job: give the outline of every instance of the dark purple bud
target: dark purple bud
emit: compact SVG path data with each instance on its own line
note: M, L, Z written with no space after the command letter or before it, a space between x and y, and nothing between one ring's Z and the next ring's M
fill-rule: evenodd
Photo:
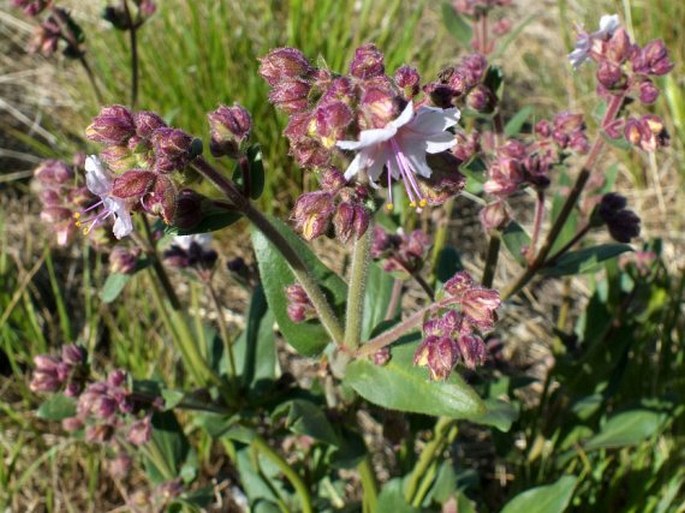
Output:
M131 112L126 107L119 105L113 105L102 109L98 115L94 118L92 124L86 128L86 136L89 140L109 145L125 145L128 141L136 132L136 126Z
M488 87L483 84L478 84L469 92L466 98L466 103L469 108L481 113L487 113L492 112L498 100Z
M322 189L327 192L334 193L338 192L347 183L342 172L339 169L331 167L332 168L327 168L321 171L319 175L319 183Z
M353 204L349 202L340 202L333 217L333 224L335 228L335 233L343 244L347 243L353 233L353 226L355 215L355 208Z
M644 104L648 105L654 103L657 99L660 93L659 89L655 86L651 80L644 80L639 85L639 100Z
M249 112L242 106L236 104L231 107L223 105L219 106L216 110L208 114L211 135L210 150L213 156L217 157L226 156L233 158L239 157L241 145L248 139L251 130L252 122Z
M182 130L167 127L156 130L153 134L151 139L155 150L155 166L157 170L163 173L167 173L176 170L182 170L190 161L195 154L194 141L192 137Z
M394 75L394 79L397 85L404 93L406 99L411 99L419 93L420 89L420 76L418 72L415 68L405 65L398 68Z
M128 432L127 440L138 447L149 442L152 435L152 426L151 417L148 416L134 422L131 426Z
M138 170L130 170L115 179L112 188L112 195L119 198L139 198L150 191L154 186L158 175L152 171Z
M483 365L486 359L487 352L485 344L481 338L473 334L461 335L457 340L457 344L463 361L465 366L470 369L474 369L478 366Z
M498 201L489 204L481 210L479 215L481 223L487 233L495 230L502 230L507 226L511 219L511 216L505 202L503 201Z
M78 397L83 389L83 384L75 381L70 381L66 386L64 391L64 395L68 397L72 397L74 398Z
M294 114L306 110L310 104L308 98L311 87L311 83L301 80L290 80L292 81L282 82L276 85L269 94L268 99L273 105L287 113Z
M285 289L285 295L288 302L287 309L287 313L292 322L296 323L300 323L312 318L316 317L316 312L306 292L302 286L298 284L290 284Z
M52 159L43 161L38 168L34 169L34 177L43 185L51 186L64 184L74 179L74 172L67 164L61 161Z
M469 290L475 286L473 279L465 270L458 272L444 284L444 291L451 296L461 298Z
M331 148L341 139L347 128L352 122L354 118L352 111L348 105L341 101L332 101L318 107L314 113L316 132L324 147Z
M626 208L627 202L624 197L614 193L610 193L603 196L601 203L597 208L597 216L606 224L611 236L618 242L629 243L631 239L639 236L640 232L640 218L632 211ZM598 217L592 216L596 219Z
M349 69L352 76L362 79L367 79L384 74L385 70L383 61L384 57L382 53L375 45L369 43L360 47L356 50Z
M638 73L655 75L658 76L666 74L674 67L674 63L669 58L667 48L662 40L653 40L644 47L633 54L632 62L634 71Z
M475 286L469 290L465 291L461 298L462 312L467 318L481 330L488 330L492 329L497 318L495 310L498 308L501 302L499 294L496 290Z
M111 417L118 409L118 402L113 398L107 395L100 395L95 399L92 410L93 414L99 418L105 420Z
M552 124L547 120L541 120L535 124L535 132L539 137L547 138L551 137L552 131Z
M127 378L127 373L123 370L117 369L111 372L110 372L107 378L107 384L112 387L119 387L123 386L126 382Z
M297 200L290 218L295 222L295 227L302 235L307 240L311 240L324 234L327 230L332 217L335 211L335 208L331 194L321 191L306 193L300 196Z
M178 194L174 182L164 175L157 175L152 190L144 195L140 203L149 214L160 216L167 225L172 225L176 213L177 199Z
M293 48L279 48L271 51L264 57L260 59L259 73L271 86L275 86L283 82L304 78L305 79L310 78L315 70L301 51Z
M354 205L355 212L353 225L353 229L355 237L359 238L366 233L370 223L372 215L370 211L366 207L361 204Z
M631 52L632 46L629 36L623 27L620 27L615 30L611 37L605 46L605 57L617 64L621 64L629 58Z
M601 60L598 66L597 73L597 79L601 85L610 90L615 89L624 85L625 85L625 77L619 65L607 60Z
M428 348L427 359L427 364L432 380L445 380L452 371L459 358L459 348L454 340L448 337L440 337Z
M151 138L153 133L158 129L167 127L166 123L160 116L153 112L147 111L141 111L134 114L134 122L136 130L136 135L142 139L147 139Z
M86 350L82 347L76 344L70 344L63 347L61 353L62 361L73 367L80 366L85 364L87 356Z

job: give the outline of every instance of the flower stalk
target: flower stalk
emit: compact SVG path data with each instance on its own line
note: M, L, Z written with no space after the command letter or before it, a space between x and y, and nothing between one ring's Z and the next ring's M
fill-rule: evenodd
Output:
M344 347L348 350L354 350L360 345L363 314L364 300L370 257L370 251L373 234L373 226L371 223L365 233L355 241L350 272L350 277L347 300L346 323L344 337Z

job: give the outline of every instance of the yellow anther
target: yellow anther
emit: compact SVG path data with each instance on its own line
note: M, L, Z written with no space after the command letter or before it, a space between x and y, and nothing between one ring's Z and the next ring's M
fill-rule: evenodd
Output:
M424 198L422 198L419 202L419 207L422 208L427 206L427 200Z
M410 205L412 208L416 208L417 206L416 202L415 201L411 201L410 204Z
M81 213L79 212L74 212L73 215L74 218L77 219L81 217Z
M389 212L394 210L394 204L392 203L387 203L385 206L386 210L389 211Z

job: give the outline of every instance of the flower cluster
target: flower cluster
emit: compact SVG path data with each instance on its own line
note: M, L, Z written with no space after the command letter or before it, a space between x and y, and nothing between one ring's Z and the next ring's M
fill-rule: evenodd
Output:
M106 380L95 382L88 385L78 398L77 405L77 415L63 420L63 427L69 431L85 428L85 436L87 441L94 442L108 442L119 435L124 435L129 442L137 446L147 443L150 439L152 431L152 411L160 409L163 404L160 397L156 401L140 400L130 390L127 380L127 374L122 370L116 370L109 373Z
M107 5L103 12L102 17L116 28L120 30L136 30L151 16L156 12L157 6L153 0L133 0L132 4L135 6L135 12L128 6L128 0L124 0L117 5Z
M80 346L72 344L63 347L59 357L47 355L37 355L34 359L35 368L29 388L34 392L55 392L62 389L68 397L76 397L82 390L88 375L87 352Z
M62 42L62 51L65 56L71 58L80 58L85 54L82 45L85 38L81 28L66 9L55 6L51 0L12 0L12 5L22 9L27 16L34 18L39 22L29 43L28 49L29 53L39 53L46 56L53 55L59 48ZM44 13L43 19L38 18Z
M430 239L427 234L420 230L415 230L408 235L401 232L394 234L390 234L380 227L375 227L374 232L374 238L371 249L372 258L383 261L383 269L388 272L398 272L411 275L418 273L423 267L430 245Z
M285 295L288 302L287 307L287 316L295 323L300 323L316 317L316 311L307 294L303 287L297 283L289 285L285 289Z
M170 127L155 113L144 111L134 113L119 104L103 108L86 130L87 139L106 145L99 157L91 156L86 161L87 181L88 189L101 199L96 207L101 207L97 214L89 220L79 220L88 230L110 217L115 217L114 233L117 238L122 238L132 231L131 213L139 210L160 217L168 224L174 224L179 200L179 192L173 171L183 172L188 165L201 151L200 144L184 131Z
M625 243L629 243L631 239L639 236L640 232L640 218L631 210L627 209L627 201L625 197L615 193L610 193L603 196L592 217L591 222L595 226L606 224L612 238L619 242Z
M473 53L463 58L458 64L444 68L438 75L438 80L429 83L424 87L424 91L430 98L433 104L443 108L449 108L457 104L462 104L477 112L488 113L493 111L497 103L497 97L486 82L488 66L488 61L482 53Z
M453 147L456 141L449 129L456 125L459 114L457 109L426 106L427 98L420 102L415 101L420 89L420 78L416 70L407 66L400 67L392 78L386 74L383 54L371 43L357 49L347 75L335 75L329 70L314 67L299 50L288 48L275 49L261 59L260 74L271 85L270 101L290 116L285 132L290 144L290 151L300 166L318 171L324 193L299 201L295 219L306 218L312 204L325 205L326 216L299 223L300 227L316 225L315 229L307 229L305 237L312 238L325 232L334 210L339 212L339 223L347 228L351 219L365 220L369 214L363 201L369 193L362 192L370 186L378 189L382 183L388 187L388 205L392 207L392 181L402 181L412 205L418 208L445 200L427 193L426 189L453 187L451 196L463 188L463 180L436 180L425 154L441 153ZM345 171L344 178L348 181L356 179L352 200L344 199L341 204L356 203L359 208L337 207L330 203L331 195L341 189L339 183L333 192L325 183L328 173L344 155L339 150L358 152ZM363 233L365 222L351 222L356 235ZM460 177L456 164L449 172ZM342 229L339 233L348 234L350 229Z
M486 361L486 345L478 333L492 329L497 318L495 311L500 305L500 297L497 291L477 285L468 273L460 272L445 283L439 303L443 307L423 324L423 339L415 352L414 361L415 365L428 367L432 380L444 380L449 376L456 364L460 362L468 368L473 369Z
M642 46L632 42L626 31L621 25L617 15L604 15L600 21L600 29L592 34L580 29L575 48L568 56L575 69L588 60L594 61L597 66L596 76L598 83L598 93L605 98L614 95L634 98L644 105L652 105L661 93L652 79L666 74L671 71L674 65L662 40L653 40ZM632 144L645 151L652 151L667 144L668 140L663 123L657 116L649 115L641 118L618 119L605 129L610 137L617 138L624 136Z

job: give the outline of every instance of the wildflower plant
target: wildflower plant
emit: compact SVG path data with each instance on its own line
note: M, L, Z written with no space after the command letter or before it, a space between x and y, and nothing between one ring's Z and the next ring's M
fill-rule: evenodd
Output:
M653 104L659 92L655 79L674 67L660 40L641 46L631 41L616 15L602 18L598 32L579 31L577 43L569 58L572 68L596 64L597 100L603 103L603 118L593 134L581 114L564 110L528 126L519 118L515 131L500 107L503 71L488 60L497 38L510 28L502 18L489 29L488 16L510 2L454 2L454 12L473 21L472 53L445 67L436 77L425 78L409 64L387 71L382 50L370 43L358 47L346 71L315 64L297 48L276 48L260 58L259 73L270 87L269 102L285 117L290 156L315 185L294 199L287 223L265 214L258 205L268 167L251 129L258 121L241 104L221 105L207 115L208 137L171 126L159 113L136 109L136 70L129 105L105 105L85 130L91 153L76 167L50 160L36 169L45 221L52 225L61 246L73 241L79 231L88 238L99 233L97 250L109 253L110 276L102 292L103 302L115 302L128 282L149 271L156 281L150 292L192 388L177 389L163 380L136 380L123 370L100 370L77 345L64 346L61 357L38 356L30 387L35 393L64 393L59 419L68 432L84 431L85 440L110 445L120 467L133 447L139 447L152 481L179 504L194 505L192 452L165 452L164 436L185 447L189 442L174 412L183 409L194 411L194 425L222 443L253 506L263 501L306 512L325 510L339 503L325 488L342 489L346 479L364 494L350 494L363 511L382 511L395 501L444 512L457 493L455 483L444 496L430 493L438 468L448 470L441 457L460 420L507 431L517 416L516 406L480 385L497 359L493 334L506 303L538 277L575 274L630 250L629 242L640 234L640 220L598 168L604 146L619 141L651 153L669 142L663 122L652 114L633 114L639 106ZM379 493L372 455L353 419L360 407L438 417L424 454L406 456L406 475L389 480ZM242 220L248 221L257 270L235 260L228 265L252 296L241 336L224 320L223 299L213 282L225 255L207 234L232 229ZM450 211L455 197L461 194L476 200L488 246L485 264L479 273L463 271L446 240L445 226L433 230L427 222L433 212ZM190 325L176 280L199 281L217 315L211 350L197 342L203 329ZM274 320L283 339L299 356L313 358L318 368L315 387L302 384L277 371ZM114 27L129 31L134 49L136 30L154 10L154 3L123 1L105 12ZM309 241L330 238L336 255L349 255L349 263L336 272L319 258ZM494 286L501 247L506 249L518 267L518 276ZM580 246L592 229L605 226L616 243ZM34 16L48 3L34 2L20 5ZM419 290L420 297L409 304L402 298L406 289ZM576 180L561 196L560 174ZM553 216L547 207L550 197L559 205ZM279 472L262 471L262 459ZM350 478L335 469L356 469ZM530 202L531 215L519 206ZM314 455L324 463L314 469Z

